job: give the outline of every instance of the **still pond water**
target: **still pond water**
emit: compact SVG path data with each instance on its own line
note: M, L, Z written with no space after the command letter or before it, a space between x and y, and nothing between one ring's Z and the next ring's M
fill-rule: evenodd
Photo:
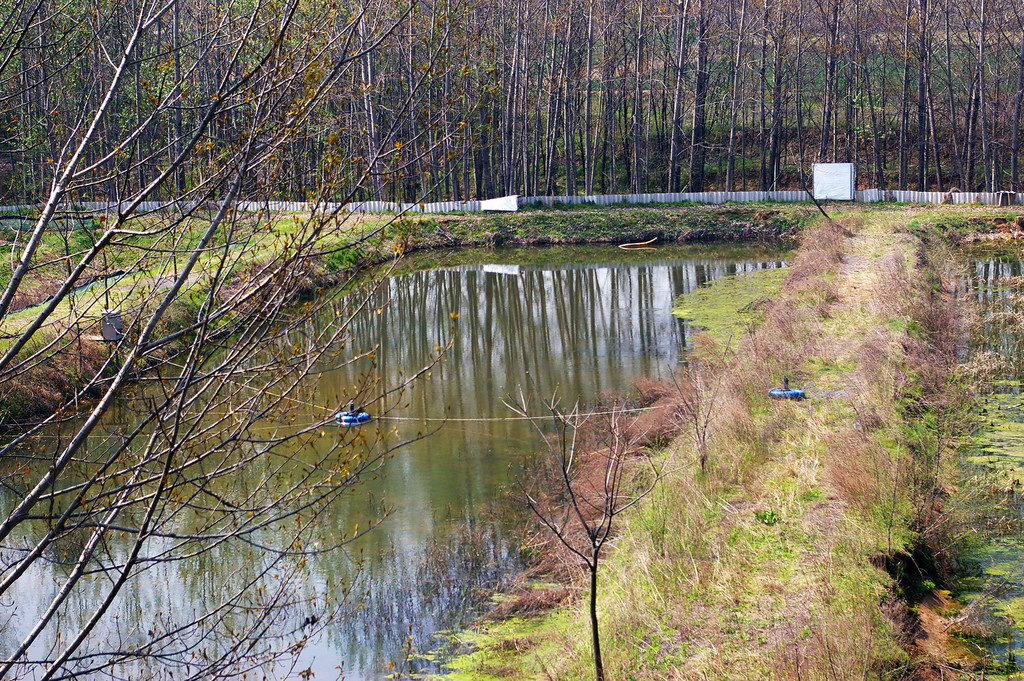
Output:
M438 649L438 632L460 628L479 611L481 593L521 567L519 544L523 510L509 498L510 467L536 448L537 440L529 425L512 419L503 399L522 388L525 394L548 397L556 391L566 401L592 401L603 393L627 391L638 376L667 376L678 364L694 330L671 313L675 298L719 278L785 266L786 250L748 246L663 247L636 253L605 247L462 251L409 258L402 274L385 280L367 310L351 327L356 348L379 346L372 369L386 386L429 362L436 346L446 343L453 313L459 314L453 345L438 366L410 389L395 417L400 431L436 424L438 432L397 452L380 475L340 499L331 513L339 526L350 527L382 504L391 510L382 524L346 550L319 556L310 569L313 583L358 579L361 597L341 622L331 625L304 649L297 669L312 668L318 678L335 678L342 668L347 679L381 678L410 641L419 653ZM204 595L222 588L245 559L227 546L195 565L170 565L130 590L108 617L110 628L157 611L170 618L203 609ZM0 637L0 654L10 650L51 597L57 581L46 567L37 567L30 584L20 588ZM338 409L363 366L323 373L317 392L318 409ZM6 511L16 501L9 491L0 491L0 510ZM419 666L438 669L441 662L418 661Z

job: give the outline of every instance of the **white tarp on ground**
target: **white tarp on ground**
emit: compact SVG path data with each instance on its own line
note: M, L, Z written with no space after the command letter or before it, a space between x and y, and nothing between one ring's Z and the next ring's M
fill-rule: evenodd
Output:
M484 211L504 211L513 212L518 211L518 195L511 195L492 199L484 200L480 201L480 209Z
M855 200L855 176L854 163L815 163L813 167L813 190L814 198L820 200Z

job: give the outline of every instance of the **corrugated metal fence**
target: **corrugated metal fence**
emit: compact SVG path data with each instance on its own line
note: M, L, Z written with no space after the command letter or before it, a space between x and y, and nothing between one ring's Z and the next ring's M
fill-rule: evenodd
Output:
M665 193L518 197L518 207L592 204L602 206L617 204L666 204L679 203L712 204L762 202L799 202L811 200L805 191ZM346 204L273 201L252 202L241 201L236 205L239 210L253 212L264 210L272 212L308 212L314 210L329 212L368 213L414 213L437 214L464 212L480 212L489 208L488 201L454 201L423 203L402 203L379 201L365 201ZM1024 205L1024 193L999 192L995 193L967 192L926 192L869 189L856 191L856 202L869 203L889 201L909 203L940 204ZM163 202L148 201L138 204L136 213L164 210L189 211L199 206L193 201ZM64 208L64 212L94 212L126 210L131 206L127 203L79 202ZM39 209L39 205L18 205L14 206L0 206L0 213L14 213ZM219 204L210 203L209 208L215 208Z
M318 203L275 201L239 201L236 205L238 210L253 212L264 210L277 213L284 212L309 212L315 209L322 212L377 213L438 213L481 212L481 201L453 201L429 203L400 203L380 201L368 201L345 204L335 203ZM126 202L118 203L90 202L76 202L60 209L64 212L96 212L128 210L132 204ZM196 209L200 205L193 201L165 202L146 201L138 205L134 212L140 213L164 210L175 210L185 212ZM42 205L14 205L0 207L0 213L15 213L39 209ZM216 208L220 206L219 202L211 202L207 204L209 208Z
M795 202L809 200L807 193L800 191L781 191L777 192L715 192L681 193L625 194L597 195L519 197L519 205L576 205L589 203L599 205L622 204L679 203L720 204L728 202Z
M723 204L729 202L743 203L752 202L802 202L811 200L805 191L751 191L745 192L660 193L648 194L626 194L579 196L552 196L520 197L519 205L575 205L589 203L600 205L624 203L632 204L671 203ZM991 193L969 192L926 192L868 189L856 191L856 202L871 203L888 201L929 204L966 204L999 205L1002 194L1004 203L1024 205L1024 193L997 192Z

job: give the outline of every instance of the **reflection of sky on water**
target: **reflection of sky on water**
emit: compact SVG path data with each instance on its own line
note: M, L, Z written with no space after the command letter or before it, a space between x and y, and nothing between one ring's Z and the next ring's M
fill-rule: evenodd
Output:
M389 416L412 420L387 421L403 438L425 428L421 419L486 419L479 421L448 421L432 436L400 450L377 476L337 501L326 531L342 534L358 522L364 527L382 501L391 511L382 524L358 543L315 559L299 590L320 593L354 581L363 599L347 603L347 617L316 638L303 654L301 668L311 665L318 678L333 678L343 660L346 679L379 678L389 661L397 660L410 632L417 651L431 648L433 632L463 625L481 589L494 584L519 566L515 534L521 523L509 514L480 512L503 503L510 465L536 446L529 424L512 420L502 401L521 387L535 404L557 391L564 402L589 401L608 391L626 391L637 376L668 376L694 330L671 314L674 298L718 277L783 265L780 253L671 246L650 252L646 262L610 247L565 249L565 260L536 268L527 262L511 263L497 251L482 254L503 266L462 265L415 272L383 281L366 311L354 317L351 348L367 350L379 345L375 358L324 373L316 392L317 406L307 406L309 419L347 404L352 388L367 371L388 387L431 361L436 346L448 343L453 313L458 313L452 347L427 376L403 394ZM237 547L225 544L196 564L161 565L133 584L111 619L120 625L152 619L153 613L189 613L228 582L246 578L253 557ZM0 643L6 650L28 625L55 583L45 569L37 569L31 584L15 595L17 616ZM332 447L332 437L309 446ZM131 413L122 409L116 419L122 423ZM356 577L355 562L364 564Z

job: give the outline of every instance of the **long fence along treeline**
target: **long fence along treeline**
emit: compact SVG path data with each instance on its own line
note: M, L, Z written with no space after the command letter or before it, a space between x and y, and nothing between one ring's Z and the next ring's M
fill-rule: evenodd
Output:
M392 201L467 200L508 194L553 195L801 189L810 162L856 162L863 186L924 191L1021 191L1020 129L1024 75L1024 7L1016 0L683 0L436 0L341 8L327 0L303 0L298 14L333 7L305 41L283 46L288 59L304 65L281 80L283 96L306 95L301 126L280 131L289 137L263 170L272 200L307 200L331 175L333 197ZM107 0L84 3L7 0L0 36L0 204L31 203L51 190L52 169L75 150L72 142L86 134L95 111L106 109L82 161L90 181L76 183L82 199L111 200L146 186L186 152L187 159L151 198L166 200L199 186L248 134L254 106L246 87L225 93L225 77L257 56L231 53L239 34L261 33L272 42L274 25L240 22L223 3L171 2L142 32L133 32L138 3ZM357 26L344 42L325 42L333 21ZM324 78L343 59L354 59L358 67Z

